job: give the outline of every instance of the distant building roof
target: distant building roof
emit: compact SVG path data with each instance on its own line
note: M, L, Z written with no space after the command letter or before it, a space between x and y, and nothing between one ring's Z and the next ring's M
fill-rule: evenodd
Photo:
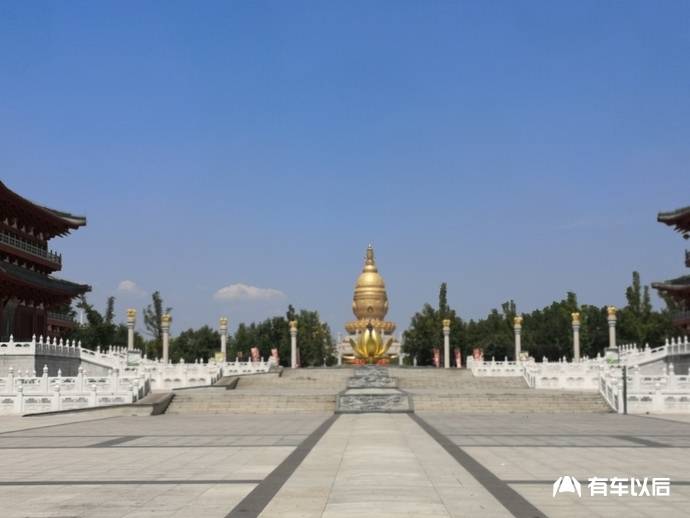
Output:
M91 290L91 286L71 282L42 274L8 262L0 261L0 278L5 278L12 281L19 282L33 288L49 291L56 294L65 295L72 297L82 294Z
M690 238L690 206L689 206L668 212L662 212L658 214L657 219L660 222L672 226L687 239Z
M86 225L86 218L39 205L21 196L7 187L1 180L0 183L0 217L12 217L23 218L25 224L32 222L36 229L43 232L49 237L66 234L71 230Z
M662 282L651 283L653 288L666 293L674 298L686 300L690 300L690 275L686 275L680 277Z

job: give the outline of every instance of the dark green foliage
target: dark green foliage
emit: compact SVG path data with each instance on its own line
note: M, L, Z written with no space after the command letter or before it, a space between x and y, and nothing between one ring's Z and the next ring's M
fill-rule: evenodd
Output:
M93 305L89 304L85 296L82 295L78 300L76 307L84 311L86 319L85 325L78 327L68 334L66 338L81 341L82 347L95 350L97 346L106 347L112 345L117 345L122 346L127 344L127 326L124 324L114 324L115 317L114 308L115 297L111 297L107 298L106 311L102 314L95 309ZM135 332L135 348L144 349L144 341L142 336Z
M638 272L633 272L632 285L626 289L627 305L618 312L617 336L619 343L636 343L641 346L648 343L652 346L661 345L664 339L678 333L673 331L670 308L657 312L653 311L651 304L648 285L641 289L640 277Z
M551 305L528 314L523 315L522 349L528 352L539 361L544 357L554 360L564 357L570 358L572 354L573 342L572 333L572 313L579 311L576 294L572 292L568 292L565 299L558 301L554 301ZM513 353L509 356L514 358L514 346Z
M149 335L154 339L146 344L146 352L151 357L160 357L162 354L162 334L161 319L163 314L172 312L172 307L167 307L164 311L162 298L158 290L152 294L152 303L147 306L143 311L144 323Z
M412 317L409 328L403 334L403 352L408 355L405 361L409 364L413 362L413 358L417 358L418 365L432 365L433 348L439 348L443 351L443 340L442 321L446 318L451 320L450 343L451 356L454 348L460 348L463 353L463 358L466 353L465 347L465 327L463 322L453 309L449 308L447 300L447 286L444 282L439 289L439 305L438 310L427 303L423 306L422 310Z
M232 361L237 355L246 360L250 355L250 349L253 345L259 348L261 356L266 358L270 355L272 347L277 347L280 358L281 365L288 366L290 361L290 342L289 321L296 320L298 324L298 331L297 340L300 353L300 361L302 366L320 366L326 363L331 365L334 361L334 345L329 326L321 321L317 311L301 310L298 314L290 304L286 317L274 317L259 323L240 324L235 334L229 341L228 358Z
M500 312L494 308L486 318L478 321L471 320L467 325L467 332L466 355L471 353L473 348L482 348L486 359L494 358L502 360L506 357L513 358L514 342L513 319L516 315L516 306L512 300L502 304Z
M463 323L448 306L446 284L442 283L439 295L438 310L427 304L412 317L410 326L404 334L404 351L412 357L416 356L419 365L431 365L433 347L443 348L442 320L445 316L453 321L451 328L451 349L461 348L464 359L476 347L482 349L486 359L514 359L514 338L513 319L516 315L515 303L511 300L502 304L501 310L494 309L483 319ZM606 306L579 305L575 293L568 292L565 299L555 301L548 306L523 314L522 335L522 350L539 360L546 356L551 362L563 357L572 359L573 338L572 325L572 312L580 312L580 339L582 356L594 357L608 347L608 327ZM641 286L639 272L633 272L632 285L626 289L627 305L618 312L617 337L619 344L635 342L639 345L659 346L667 338L678 334L671 322L671 311L676 308L672 301L667 301L667 307L660 311L653 310L648 286Z
M181 333L171 341L170 358L173 363L178 363L182 358L186 363L191 363L197 360L203 360L205 362L214 357L215 353L220 351L220 333L206 325L198 329L189 329Z

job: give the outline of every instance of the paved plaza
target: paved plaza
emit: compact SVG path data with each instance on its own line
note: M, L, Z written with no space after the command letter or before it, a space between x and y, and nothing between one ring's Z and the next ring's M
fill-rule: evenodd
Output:
M683 420L601 414L464 414L423 412L415 414L293 414L171 415L88 419L87 414L0 419L0 507L3 517L235 517L250 516L279 517L426 516L430 517L491 516L588 516L687 516L690 505L690 422ZM564 494L552 497L552 483L561 475L572 475L585 484L588 477L671 477L672 484L670 497L591 496Z

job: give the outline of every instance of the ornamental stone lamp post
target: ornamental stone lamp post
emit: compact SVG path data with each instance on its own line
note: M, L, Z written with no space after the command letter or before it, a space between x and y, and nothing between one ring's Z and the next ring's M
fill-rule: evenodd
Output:
M219 324L221 343L221 347L222 361L225 363L227 360L227 344L228 322L228 317L221 317L219 320Z
M616 334L617 310L615 306L607 306L607 312L608 316L607 318L609 329L609 348L614 350L617 346L616 341Z
M515 359L516 363L520 361L521 347L521 330L522 326L523 318L522 316L515 316L513 320L515 337Z
M127 347L128 351L133 351L134 347L134 331L136 320L136 310L132 308L127 310L127 313L128 343Z
M607 320L609 328L609 346L606 352L606 358L609 363L617 363L621 357L617 348L616 335L616 326L617 318L616 316L617 310L615 306L607 306Z
M290 329L291 343L291 368L297 368L297 321L293 320L289 322Z
M340 366L342 365L342 357L341 346L342 338L340 333L337 334L336 351L337 361L337 365Z
M579 333L580 329L580 312L573 312L571 315L572 319L573 339L573 362L580 362L580 337Z
M450 368L450 352L449 343L450 323L451 323L450 319L444 319L442 322L443 326L444 346L444 368Z
M161 316L161 320L163 356L163 363L167 364L169 360L169 332L172 319L171 315L167 313Z

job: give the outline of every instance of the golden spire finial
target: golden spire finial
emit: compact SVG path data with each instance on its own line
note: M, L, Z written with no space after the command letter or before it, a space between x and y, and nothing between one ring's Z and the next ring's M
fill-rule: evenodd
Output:
M365 266L364 271L373 271L373 272L377 271L374 256L374 252L372 244L370 243L367 248L365 262Z

